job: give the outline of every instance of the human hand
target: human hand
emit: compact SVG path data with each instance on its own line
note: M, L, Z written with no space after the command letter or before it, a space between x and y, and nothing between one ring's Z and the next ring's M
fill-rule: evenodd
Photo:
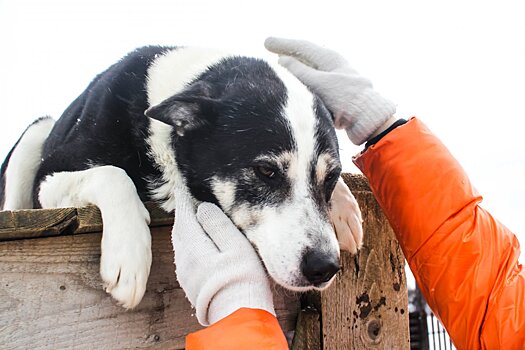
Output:
M279 63L291 72L321 98L327 107L333 114L336 128L345 129L351 141L356 145L360 145L372 137L377 135L396 120L392 118L396 109L394 104L381 96L374 90L371 82L349 66L348 62L339 54L332 50L321 47L307 41L295 40L270 37L266 39L265 46L268 50L280 55Z
M185 188L176 188L175 193L176 206L175 211L175 222L172 233L172 241L175 254L175 261L177 277L180 285L186 293L187 297L195 308L197 317L200 323L205 326L212 324L243 307L261 309L265 310L275 315L273 304L273 299L267 274L259 257L247 239L235 226L220 208L210 203L203 203L199 205L195 215L193 201Z
M359 206L355 198L343 180L340 178L336 185L331 198L331 206L330 215L339 243L341 249L348 251L353 254L356 254L358 249L360 249L362 245L363 235L362 222L363 222Z

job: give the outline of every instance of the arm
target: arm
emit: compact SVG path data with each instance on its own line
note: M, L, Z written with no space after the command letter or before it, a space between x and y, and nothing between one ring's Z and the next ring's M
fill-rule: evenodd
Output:
M401 126L392 117L396 108L371 89L372 85L349 66L345 59L335 52L304 41L270 38L265 43L268 49L281 55L280 62L321 97L335 118L335 126L345 128L350 139L357 144L368 141L366 150L354 160L368 178L375 195L392 225L411 268L430 306L442 321L459 349L500 348L508 349L523 348L525 341L525 275L518 261L519 245L515 236L478 205L482 199L474 190L463 170L437 138L416 118Z
M445 326L458 349L506 349L522 348L525 341L525 274L518 262L520 251L517 237L479 206L482 199L475 191L462 168L437 138L418 119L412 119L406 124L395 129L354 159L357 165L369 179L371 188L394 229L412 271L429 305Z

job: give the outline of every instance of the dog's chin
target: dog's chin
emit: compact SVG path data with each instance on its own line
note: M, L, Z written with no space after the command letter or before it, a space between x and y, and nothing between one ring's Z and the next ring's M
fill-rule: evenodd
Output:
M335 278L335 277L328 281L315 286L314 287L313 289L319 291L321 291L327 289L331 284Z
M329 281L319 284L314 285L309 283L304 280L300 281L287 282L283 282L273 278L276 283L289 290L295 292L306 292L314 290L317 291L321 291L327 289L335 279L334 275Z

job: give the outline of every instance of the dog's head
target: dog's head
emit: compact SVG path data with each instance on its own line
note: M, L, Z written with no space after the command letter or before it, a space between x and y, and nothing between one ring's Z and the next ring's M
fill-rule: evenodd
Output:
M326 287L338 270L339 247L328 214L330 197L341 171L337 141L331 116L321 101L293 76L282 68L258 59L232 56L221 60L210 66L180 92L147 110L147 115L174 126L173 141L178 166L194 197L199 200L216 203L245 234L258 251L270 275L280 284L290 289L298 291Z

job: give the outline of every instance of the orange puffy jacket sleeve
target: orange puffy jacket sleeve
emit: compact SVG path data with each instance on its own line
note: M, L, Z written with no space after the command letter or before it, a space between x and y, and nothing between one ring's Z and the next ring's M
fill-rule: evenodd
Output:
M443 323L458 349L525 349L525 275L518 261L520 251L517 237L479 206L482 199L476 192L462 168L438 139L418 120L414 118L407 123L398 127L353 160L368 178L373 191L395 232L411 269L430 307Z
M244 350L248 349L267 350L283 350L288 349L288 345L283 333L276 318L271 314L264 310L242 308L233 313L205 329L199 331L188 335L186 339L186 350Z

